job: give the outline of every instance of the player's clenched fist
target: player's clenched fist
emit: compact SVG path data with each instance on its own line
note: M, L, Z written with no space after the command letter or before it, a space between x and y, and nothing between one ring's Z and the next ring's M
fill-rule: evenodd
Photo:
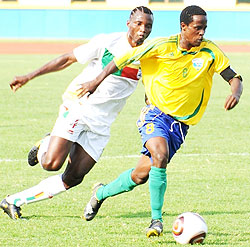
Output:
M24 85L29 81L29 78L26 76L18 76L14 77L13 81L10 82L10 86L12 90L12 91L16 92L15 91L20 88Z

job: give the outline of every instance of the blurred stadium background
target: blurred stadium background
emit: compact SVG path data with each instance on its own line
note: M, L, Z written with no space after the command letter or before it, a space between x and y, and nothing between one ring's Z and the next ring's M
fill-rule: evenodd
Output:
M155 17L155 21L151 38L159 36L166 36L179 32L179 15L181 10L186 6L192 4L197 4L204 8L208 14L208 28L206 34L206 38L218 41L250 41L250 35L248 23L250 23L250 0L149 0L0 0L0 39L70 39L88 39L99 33L105 33L128 30L125 24L130 12L135 6L145 5L152 9Z

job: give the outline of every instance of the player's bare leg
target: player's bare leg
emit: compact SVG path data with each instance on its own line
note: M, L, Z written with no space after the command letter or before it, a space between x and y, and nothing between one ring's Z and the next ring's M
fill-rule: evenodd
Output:
M70 151L71 147L74 143L70 141L60 137L55 136L51 136L49 141L48 150L42 154L41 159L41 164L44 169L50 171L56 171L60 169L64 163Z
M50 134L47 134L44 138L38 141L32 148L29 152L28 157L28 162L30 166L35 166L38 162L45 170L54 171L59 170L64 163L69 153L70 149L72 145L72 142L63 138L55 136L50 136Z
M149 172L151 167L151 163L150 159L146 156L142 155L135 169L130 169L124 172L116 179L110 183L106 185L99 183L94 186L90 200L85 207L84 214L83 218L88 221L92 220L98 212L103 202L106 198L110 197L126 192L133 190L136 186L144 183L148 180Z
M134 170L132 171L131 176L132 180L138 185L143 184L147 182L149 175L149 171L150 173L152 163L149 157L145 155L142 155L139 160Z
M4 211L10 218L15 219L21 218L21 207L23 204L27 204L51 198L60 193L65 191L70 188L79 184L83 179L85 175L89 172L96 162L88 155L81 146L76 143L71 146L69 161L66 169L63 174L56 175L49 177L38 184L30 188L12 195L8 196L1 202L0 206Z
M63 174L62 175L62 179L65 185L65 188L68 189L81 183L85 175L92 169L96 162L78 143L74 143L71 148L67 166Z

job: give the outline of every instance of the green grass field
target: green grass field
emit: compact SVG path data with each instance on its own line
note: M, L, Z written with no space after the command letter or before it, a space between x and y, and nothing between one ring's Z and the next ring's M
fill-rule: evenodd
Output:
M228 53L232 66L244 77L244 93L238 106L230 112L225 112L223 107L226 96L230 93L230 89L226 82L219 77L215 76L212 94L207 110L202 120L197 126L191 127L186 139L186 143L174 157L168 168L168 187L165 198L164 209L164 236L157 238L146 239L145 228L150 224L150 210L148 184L138 187L132 192L108 199L103 205L97 217L92 222L87 222L81 219L84 207L90 197L93 184L100 181L106 183L114 179L123 171L134 166L137 162L141 146L140 139L135 123L141 108L144 104L144 89L140 85L112 127L112 135L100 161L80 185L50 200L22 206L22 213L26 220L11 221L7 215L0 213L0 246L17 246L32 247L36 246L91 247L111 246L116 247L151 247L180 246L174 242L171 232L172 223L177 215L186 211L192 211L200 213L206 221L208 226L208 234L203 246L222 247L250 246L250 162L249 115L250 103L249 66L250 54ZM15 94L11 92L8 84L14 76L24 74L40 66L55 56L51 55L0 55L0 69L1 73L0 98L0 201L7 195L23 190L36 184L53 173L42 170L40 166L29 167L26 160L28 152L35 142L52 129L61 101L61 95L68 84L79 72L82 68L78 65L74 65L63 71L51 74L35 79Z

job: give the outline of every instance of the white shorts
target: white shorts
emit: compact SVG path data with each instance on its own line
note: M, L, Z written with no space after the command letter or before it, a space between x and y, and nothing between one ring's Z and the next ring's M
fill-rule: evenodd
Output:
M60 108L59 115L52 131L51 136L57 136L68 140L80 144L85 151L96 161L98 161L103 151L109 140L110 135L102 135L99 133L94 132L91 128L91 121L87 117L81 116L81 107L78 103L66 102L61 105ZM74 106L74 111L70 110ZM104 126L100 126L101 129ZM96 128L96 123L95 126Z

